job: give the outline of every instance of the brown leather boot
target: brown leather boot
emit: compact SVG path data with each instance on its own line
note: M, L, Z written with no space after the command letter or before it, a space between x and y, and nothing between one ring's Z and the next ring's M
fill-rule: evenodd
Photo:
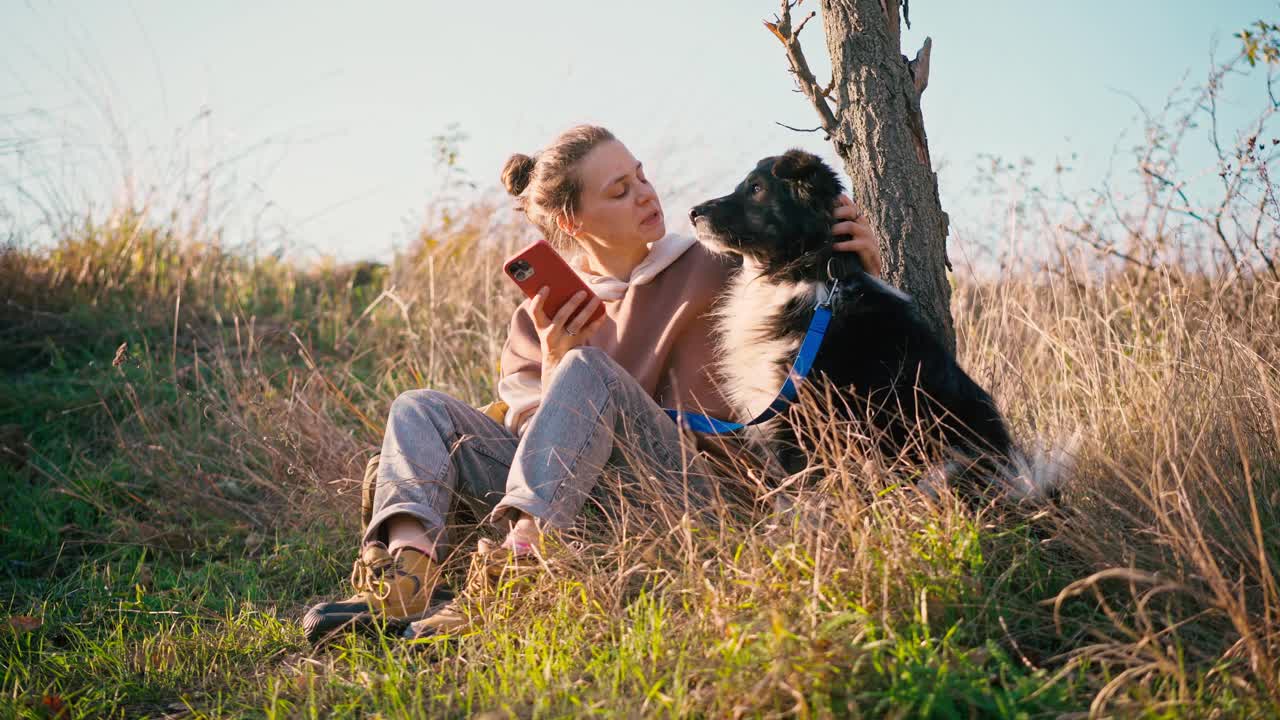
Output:
M442 593L436 593L441 567L431 557L414 548L399 548L393 555L380 543L372 543L364 546L354 564L350 580L355 593L345 600L325 602L313 606L303 618L302 625L309 642L316 643L343 628L350 627L364 631L384 631L399 633L412 621L422 617L432 605L447 600L451 594L442 588Z
M533 578L544 570L546 561L534 553L517 554L486 539L481 539L471 561L464 592L437 610L409 624L402 634L409 639L456 635L467 631L478 618L479 604L494 595L499 588L504 588L518 595Z

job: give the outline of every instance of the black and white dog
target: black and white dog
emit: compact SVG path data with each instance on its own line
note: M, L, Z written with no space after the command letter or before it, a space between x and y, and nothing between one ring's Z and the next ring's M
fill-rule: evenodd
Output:
M895 454L910 446L919 447L917 427L948 454L938 466L971 498L1004 488L1019 498L1044 496L1055 479L1043 472L1023 472L1029 465L1015 448L1002 417L990 395L964 372L926 323L909 296L867 273L854 253L832 251L832 208L843 187L838 175L818 157L804 151L794 150L761 160L731 194L697 205L690 214L698 240L714 251L741 256L741 268L717 308L722 377L728 399L742 418L752 417L774 400L792 365L818 301L827 295L832 274L839 282L828 330L809 376L812 381L824 376L842 395L832 414L869 420L885 453ZM786 471L794 472L807 462L797 445L793 422L779 417L751 428L758 438L773 446Z

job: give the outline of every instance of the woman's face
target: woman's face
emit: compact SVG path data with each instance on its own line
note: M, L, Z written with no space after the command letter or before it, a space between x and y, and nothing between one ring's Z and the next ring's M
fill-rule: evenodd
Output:
M600 143L581 160L578 170L582 188L576 220L580 239L585 235L608 247L638 247L657 240L666 235L664 217L657 194L649 182L642 166L621 142L615 140Z

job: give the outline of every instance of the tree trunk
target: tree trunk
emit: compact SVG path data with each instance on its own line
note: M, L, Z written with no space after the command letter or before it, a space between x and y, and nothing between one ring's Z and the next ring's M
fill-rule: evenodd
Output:
M897 0L821 0L820 4L833 71L832 96L837 127L831 138L852 182L852 197L871 222L884 254L886 279L914 297L924 315L954 351L955 340L950 308L949 263L946 252L948 217L940 205L936 173L932 170L919 98L927 80L929 40L916 59L924 65L911 68L902 54Z
M940 205L936 175L932 170L919 99L927 83L931 43L929 39L910 64L900 50L900 0L819 0L834 74L830 87L820 87L809 70L799 46L798 34L813 13L792 30L790 11L797 0L782 0L782 15L778 22L765 24L783 43L798 84L814 105L852 183L851 196L866 215L878 239L885 262L885 279L912 295L923 314L949 349L954 350L955 338L950 309L949 263L946 252L948 217Z

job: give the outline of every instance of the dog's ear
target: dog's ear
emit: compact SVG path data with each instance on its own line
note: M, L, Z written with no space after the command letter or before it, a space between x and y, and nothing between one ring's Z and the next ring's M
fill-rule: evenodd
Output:
M837 174L827 164L814 154L798 149L792 149L775 159L771 171L775 177L796 184L804 190L803 195L807 198L834 201L843 189L842 184Z
M816 155L797 149L792 149L775 159L772 169L772 174L780 179L791 181L806 181L819 171L822 162Z

